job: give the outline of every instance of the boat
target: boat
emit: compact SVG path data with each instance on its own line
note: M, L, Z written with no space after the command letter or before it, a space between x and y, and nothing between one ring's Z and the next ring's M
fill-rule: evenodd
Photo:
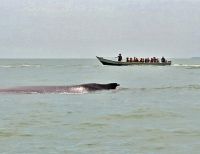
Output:
M129 62L121 61L117 61L106 59L105 58L96 56L99 61L104 65L120 66L136 65L149 65L162 66L171 65L171 61L161 62Z

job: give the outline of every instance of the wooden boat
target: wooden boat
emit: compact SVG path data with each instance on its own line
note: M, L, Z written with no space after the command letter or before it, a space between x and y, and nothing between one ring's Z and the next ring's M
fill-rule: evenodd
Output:
M119 62L121 61L116 61L103 58L104 57L98 57L97 55L97 59L104 65L108 65L119 66L136 65L151 65L160 66L171 65L171 61L161 62L125 62L123 61Z

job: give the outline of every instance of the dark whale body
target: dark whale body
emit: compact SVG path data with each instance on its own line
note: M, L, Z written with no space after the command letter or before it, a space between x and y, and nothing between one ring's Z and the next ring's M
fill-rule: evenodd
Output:
M31 86L17 87L4 89L0 89L0 93L15 93L20 94L20 93L24 94L37 93L64 93L69 94L71 93L78 94L91 92L99 90L107 90L116 89L117 85L118 86L120 85L116 83L100 84L94 83L88 83L90 84L85 84L69 86Z

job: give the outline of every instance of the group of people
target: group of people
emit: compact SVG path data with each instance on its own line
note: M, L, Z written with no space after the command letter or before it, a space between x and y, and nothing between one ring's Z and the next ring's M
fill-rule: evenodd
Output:
M151 63L159 63L159 59L155 57L151 58L136 58L138 57L131 58L127 57L126 60L126 62L136 62ZM120 53L118 56L118 61L121 62L122 60L122 56ZM163 63L167 61L166 60L163 56L161 59L162 64Z

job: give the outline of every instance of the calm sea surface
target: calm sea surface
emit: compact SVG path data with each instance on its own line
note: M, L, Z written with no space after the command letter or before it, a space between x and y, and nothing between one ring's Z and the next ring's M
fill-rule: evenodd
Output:
M0 154L6 154L80 154L96 153L101 154L127 154L131 153L138 154L199 154L200 148L200 59L172 59L173 63L172 66L126 66L122 67L110 66L103 66L95 59L86 60L80 59L68 59L64 60L0 60L0 87L26 86L37 85L70 85L86 83L104 83L115 82L120 83L120 87L116 90L110 91L101 91L93 93L81 94L0 94Z

